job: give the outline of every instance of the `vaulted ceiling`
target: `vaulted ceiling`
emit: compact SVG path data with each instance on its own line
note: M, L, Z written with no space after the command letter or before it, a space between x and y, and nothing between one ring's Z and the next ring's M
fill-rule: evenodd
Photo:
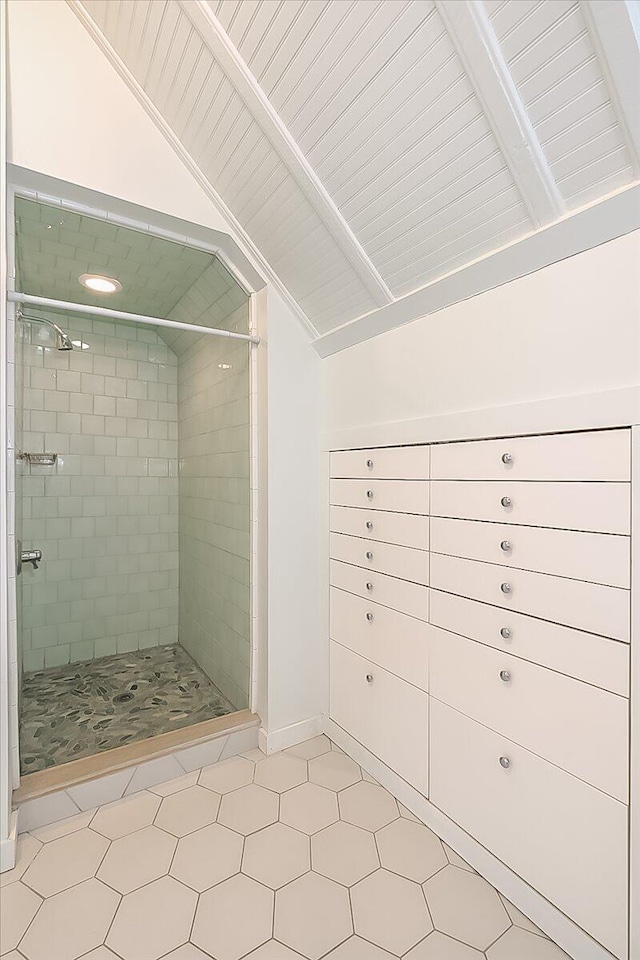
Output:
M237 226L266 261L304 314L314 334L323 335L633 182L640 177L639 45L638 4L633 0L271 0L67 0L149 110L195 163Z

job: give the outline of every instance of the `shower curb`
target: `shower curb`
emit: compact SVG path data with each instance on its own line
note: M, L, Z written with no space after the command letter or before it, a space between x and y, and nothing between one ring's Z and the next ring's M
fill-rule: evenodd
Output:
M260 718L247 710L200 724L182 732L192 735L179 745L168 746L165 739L176 734L164 734L136 744L137 751L143 755L132 759L129 747L118 748L104 755L105 766L110 772L80 772L77 765L86 765L87 760L96 761L95 757L62 765L55 773L66 772L71 774L66 784L47 785L47 774L53 774L53 770L32 774L25 778L14 795L14 803L17 807L19 833L45 826L158 785L217 762L228 759L257 747ZM202 727L218 723L219 728L203 736ZM121 751L128 752L128 759L113 757ZM37 784L30 785L29 778L38 778Z

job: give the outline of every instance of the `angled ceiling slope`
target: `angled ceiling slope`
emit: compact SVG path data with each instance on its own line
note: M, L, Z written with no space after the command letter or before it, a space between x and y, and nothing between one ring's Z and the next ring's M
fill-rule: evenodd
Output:
M144 101L147 97L321 336L637 180L640 175L640 122L636 86L640 73L636 0L287 0L68 0Z

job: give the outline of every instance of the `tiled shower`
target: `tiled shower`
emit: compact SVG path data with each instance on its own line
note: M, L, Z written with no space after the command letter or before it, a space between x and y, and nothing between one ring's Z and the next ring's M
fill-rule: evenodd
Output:
M65 328L77 346L67 353L52 349L49 328L23 320L24 390L23 449L29 453L51 452L57 454L56 466L24 465L22 483L23 543L42 548L44 559L38 571L25 564L22 576L22 669L30 671L178 641L178 358L154 330L71 316L64 317Z
M87 730L95 730L99 750L249 706L250 679L250 349L245 341L64 311L44 312L27 307L17 325L19 372L17 387L17 521L23 549L42 549L43 559L36 569L24 563L19 581L19 655L22 677L23 773L89 754ZM249 330L249 298L218 259L193 250L196 268L172 305L164 314L171 320L245 333ZM49 265L49 240L26 203L21 261L36 264L30 293L59 296L85 262L78 260L47 284L64 257ZM189 249L148 238L162 253L165 273L189 268ZM71 338L73 350L57 350L54 332L37 317L56 321ZM139 256L143 248L139 234L122 229L118 239ZM151 290L162 289L162 270L146 269ZM157 301L143 309L139 295L135 311L159 316ZM78 247L87 242L82 218L77 217ZM54 454L55 463L38 462L38 454ZM138 721L146 733L135 735ZM118 743L108 732L118 730Z

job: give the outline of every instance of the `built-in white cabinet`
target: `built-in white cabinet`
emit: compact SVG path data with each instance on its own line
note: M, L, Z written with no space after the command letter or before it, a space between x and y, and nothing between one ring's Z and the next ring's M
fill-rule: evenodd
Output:
M628 960L628 896L630 556L630 430L597 431L343 451L331 453L330 508L330 718L456 824L484 846L613 955Z
M628 810L627 806L504 736L434 698L430 702L431 740L431 801L617 957L627 957L627 888Z

